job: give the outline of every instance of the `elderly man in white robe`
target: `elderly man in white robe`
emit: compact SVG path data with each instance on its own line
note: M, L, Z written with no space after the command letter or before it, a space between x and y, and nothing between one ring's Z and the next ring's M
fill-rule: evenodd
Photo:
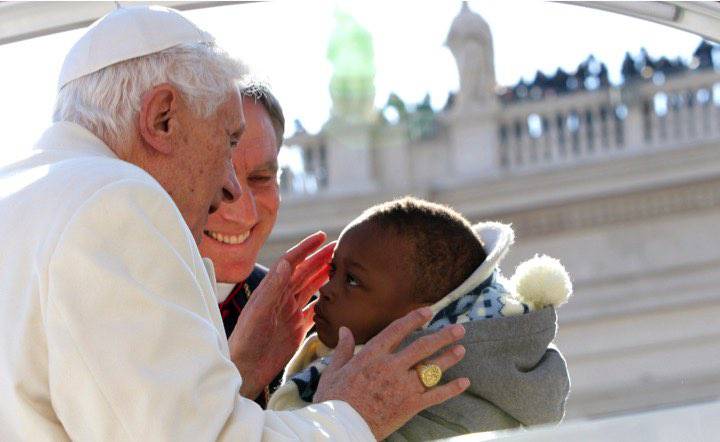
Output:
M468 387L466 378L428 389L421 383L415 368L423 360L446 370L463 356L463 348L454 343L465 333L461 326L449 327L398 350L401 340L429 319L429 311L419 310L392 324L354 357L352 335L344 328L332 366L325 372L312 406L292 412L268 412L241 396L243 357L263 357L264 345L279 314L303 315L298 293L325 264L327 248L318 250L325 237L320 233L307 238L277 262L264 280L264 302L257 302L258 333L245 326L243 335L226 341L214 291L212 265L202 261L197 248L208 216L223 201L233 201L242 193L231 165L231 153L243 131L244 119L236 82L245 74L243 68L215 46L211 38L177 12L163 8L134 7L114 11L89 28L67 55L60 77L54 124L43 134L35 149L25 158L0 170L0 441L24 440L141 441L365 440L387 436L420 410L449 399Z

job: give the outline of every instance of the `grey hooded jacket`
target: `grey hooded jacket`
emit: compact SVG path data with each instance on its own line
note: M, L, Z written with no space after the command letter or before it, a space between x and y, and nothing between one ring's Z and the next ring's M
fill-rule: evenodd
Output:
M469 377L472 385L463 394L444 403L422 411L399 430L389 437L389 441L406 441L425 440L450 437L473 432L492 431L517 427L560 422L564 414L564 407L570 384L566 363L558 350L550 344L556 333L556 314L552 306L523 315L465 323L466 335L460 342L466 349L466 354L462 361L443 374L443 382L460 377ZM409 337L408 342L431 332L427 330Z

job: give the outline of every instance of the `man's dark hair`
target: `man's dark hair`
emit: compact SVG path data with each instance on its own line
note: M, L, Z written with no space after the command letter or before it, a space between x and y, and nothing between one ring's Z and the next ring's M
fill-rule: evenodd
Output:
M278 100L272 93L267 85L259 81L253 80L241 90L241 96L254 99L256 103L262 104L268 113L275 132L278 150L282 145L284 138L285 120L282 108Z
M417 301L435 303L461 284L487 257L480 238L474 233L469 222L459 213L447 206L430 202L413 197L406 197L377 205L366 210L361 217L360 223L370 222L406 239L411 251L408 261L414 273L413 296Z

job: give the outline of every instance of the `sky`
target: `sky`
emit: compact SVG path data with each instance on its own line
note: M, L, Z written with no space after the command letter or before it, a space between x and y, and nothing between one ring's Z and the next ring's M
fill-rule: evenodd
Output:
M397 92L406 103L418 103L429 92L434 107L442 108L449 92L458 89L457 67L450 52L444 45L451 23L460 10L461 1L383 0L309 1L283 1L224 6L185 12L189 18L215 36L219 44L233 55L243 58L263 78L269 82L284 108L288 125L287 136L293 132L293 121L298 118L309 132L317 132L328 118L331 102L328 86L333 69L326 57L328 41L334 27L334 11L339 7L351 13L372 35L375 54L376 106L383 107L390 92ZM498 85L512 85L521 79L532 80L537 69L551 75L559 67L572 72L590 53L608 65L611 81L619 81L620 64L626 51L637 55L644 46L651 56L682 57L688 61L701 39L695 35L640 20L568 4L525 1L486 1L469 1L470 8L487 20L493 35L496 76ZM50 123L58 74L65 54L84 30L76 30L0 46L0 126L2 133L1 163L28 149Z

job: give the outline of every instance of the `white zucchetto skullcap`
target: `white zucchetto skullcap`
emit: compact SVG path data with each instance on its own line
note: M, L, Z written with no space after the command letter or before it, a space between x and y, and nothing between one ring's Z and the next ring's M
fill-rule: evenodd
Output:
M189 20L175 10L159 6L134 6L119 8L107 14L91 25L70 50L66 56L59 77L58 90L71 81L116 63L161 51L180 44L209 43L214 41L212 36L199 28Z

